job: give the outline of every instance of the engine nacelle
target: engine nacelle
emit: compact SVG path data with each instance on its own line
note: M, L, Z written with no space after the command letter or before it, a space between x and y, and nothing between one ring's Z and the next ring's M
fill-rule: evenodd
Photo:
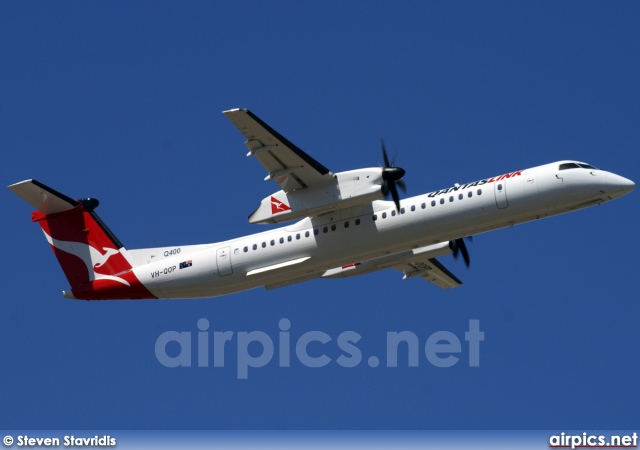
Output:
M383 197L382 186L382 168L367 168L336 173L331 181L323 185L300 189L286 193L281 190L263 199L260 205L249 217L249 222L262 224L283 222L309 216L315 216L329 212L368 203Z

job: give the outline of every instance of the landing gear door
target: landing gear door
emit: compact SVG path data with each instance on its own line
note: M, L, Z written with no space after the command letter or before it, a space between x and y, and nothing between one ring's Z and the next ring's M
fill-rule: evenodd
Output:
M217 249L216 256L217 268L219 276L226 276L232 274L231 258L231 254L230 247L224 247Z
M494 181L494 189L496 204L498 209L503 209L508 207L508 203L506 189L506 179L502 179L504 180Z

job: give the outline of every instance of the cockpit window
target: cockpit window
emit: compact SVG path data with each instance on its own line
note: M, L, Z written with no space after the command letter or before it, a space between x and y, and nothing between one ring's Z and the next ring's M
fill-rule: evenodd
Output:
M578 165L582 168L594 170L598 170L598 169L588 164L580 163Z
M592 170L598 170L598 169L588 164L580 163L564 163L559 166L559 170L564 170L578 168L582 168Z
M565 170L569 169L580 168L580 167L578 164L574 163L564 163L560 165L559 170Z

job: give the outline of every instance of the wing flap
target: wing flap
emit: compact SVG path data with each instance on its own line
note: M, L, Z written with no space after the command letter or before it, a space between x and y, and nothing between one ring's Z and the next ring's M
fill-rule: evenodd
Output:
M394 266L394 269L404 273L404 279L406 279L418 276L444 289L448 289L457 287L463 284L458 278L445 267L435 258L418 260Z

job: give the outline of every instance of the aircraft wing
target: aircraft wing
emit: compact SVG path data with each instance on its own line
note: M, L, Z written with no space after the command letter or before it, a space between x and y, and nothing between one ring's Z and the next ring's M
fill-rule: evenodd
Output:
M444 289L459 287L463 283L435 258L452 253L448 242L439 243L355 263L348 264L325 271L322 277L329 278L350 277L385 269L392 268L402 272L404 280L418 276Z
M325 183L334 176L329 170L285 138L255 115L246 109L234 109L223 112L246 138L245 144L249 149L247 156L255 156L268 173L266 180L274 179L284 192L288 192Z

